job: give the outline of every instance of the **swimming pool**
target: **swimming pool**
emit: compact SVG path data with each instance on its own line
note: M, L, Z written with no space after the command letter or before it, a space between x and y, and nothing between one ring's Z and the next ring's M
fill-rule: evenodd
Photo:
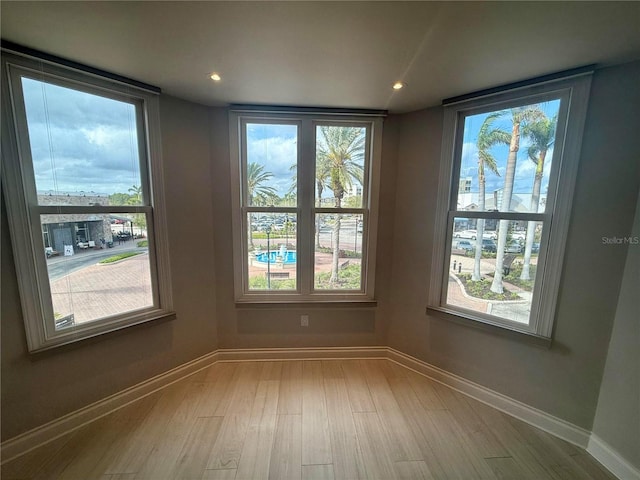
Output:
M256 254L255 258L257 262L264 263L276 263L278 256L282 258L284 264L295 264L297 258L296 251L287 251L283 252L275 250L268 253L266 252Z

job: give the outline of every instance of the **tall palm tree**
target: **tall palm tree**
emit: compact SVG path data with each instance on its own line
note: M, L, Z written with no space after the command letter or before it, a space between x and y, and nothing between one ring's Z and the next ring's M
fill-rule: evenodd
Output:
M503 112L495 112L486 117L478 133L477 145L478 151L478 177L479 187L478 208L480 212L485 211L485 195L486 181L485 168L499 176L497 163L490 150L493 146L499 143L508 143L509 139L508 133L493 127L494 121L503 115ZM476 238L475 261L472 277L473 282L481 280L480 266L481 260L484 230L484 219L478 219L476 227Z
M537 121L542 118L543 114L537 105L517 107L510 110L512 124L505 176L501 210L505 212L510 211L514 182L517 157L520 145L521 128L531 122ZM503 293L503 274L504 258L509 220L500 220L496 259L495 271L491 289L495 293Z
M323 171L326 167L328 178L327 187L333 192L335 208L340 208L345 194L352 186L354 179L362 184L364 169L364 158L366 137L364 129L357 127L319 126L320 134L317 141L316 165L320 165ZM333 227L334 244L331 276L329 281L330 285L338 285L340 221L340 216L336 215Z
M546 156L548 151L554 143L557 123L557 115L550 119L545 117L526 126L523 130L523 134L527 136L532 142L528 149L528 154L529 158L536 166L533 185L530 211L537 214L539 206L540 194ZM520 279L525 280L530 280L530 263L535 234L535 228L536 222L528 222L525 244L524 263Z
M255 206L261 204L265 204L268 198L273 198L276 194L276 190L272 187L263 184L273 177L273 173L264 171L264 166L252 161L247 166L247 194L248 206ZM254 247L252 231L252 226L251 213L248 216L248 234L251 248Z
M330 165L326 156L318 157L316 160L316 173L315 177L317 193L317 207L321 207L322 197L323 191L327 188L330 177ZM316 245L320 246L320 216L316 214Z

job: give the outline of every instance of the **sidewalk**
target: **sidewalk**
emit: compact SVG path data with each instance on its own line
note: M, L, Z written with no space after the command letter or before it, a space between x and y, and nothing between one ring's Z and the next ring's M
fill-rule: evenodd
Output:
M448 278L447 303L463 308L508 319L525 324L529 322L532 293L524 290L505 281L503 287L518 294L523 300L500 301L496 300L484 300L468 295L452 274L464 273L472 274L475 262L475 258L452 254L450 267L451 271ZM495 259L481 259L481 274L485 276L495 270ZM456 263L455 271L453 267L454 259Z

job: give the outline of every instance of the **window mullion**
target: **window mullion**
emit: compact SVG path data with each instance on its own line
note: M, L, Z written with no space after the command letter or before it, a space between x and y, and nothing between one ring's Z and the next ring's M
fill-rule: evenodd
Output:
M449 216L461 218L490 219L516 221L544 221L548 219L548 214L543 212L539 213L525 212L513 212L491 211L474 211L452 210L448 212Z
M313 286L314 256L314 200L315 192L314 188L315 170L315 128L311 119L306 118L301 121L298 152L298 189L299 193L298 200L298 237L297 241L300 260L296 267L299 280L298 287L303 297L311 294Z

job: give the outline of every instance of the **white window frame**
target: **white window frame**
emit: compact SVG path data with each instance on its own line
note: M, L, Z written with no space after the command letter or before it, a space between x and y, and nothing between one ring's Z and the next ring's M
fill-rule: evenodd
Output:
M164 200L164 185L161 153L159 95L151 91L51 61L2 51L2 185L5 196L28 348L29 352L38 352L153 320L173 317L172 297ZM21 82L23 76L134 104L136 111L143 205L134 207L108 206L40 206L38 203ZM40 214L115 213L132 213L146 213L153 302L151 307L131 311L56 330L40 218Z
M306 304L351 303L370 306L375 305L374 291L380 161L382 137L383 113L360 114L338 113L316 109L309 113L303 110L260 109L237 107L229 110L232 208L233 216L232 221L235 301L237 305L248 304ZM248 207L243 183L246 166L246 154L244 150L246 123L293 124L298 125L297 152L297 207ZM320 208L315 206L315 179L316 129L317 125L337 125L365 127L368 135L367 150L365 154L368 158L365 173L362 208ZM297 217L297 244L298 260L296 266L296 291L265 290L249 290L248 261L247 212L269 212L294 213ZM364 219L362 247L362 288L358 290L313 290L314 270L315 230L314 215L323 213L362 214Z
M430 277L428 313L477 327L512 331L535 337L545 342L550 341L552 337L555 315L572 204L590 88L592 71L584 69L574 74L501 91L452 102L444 107L443 135L433 254L433 266ZM458 210L457 203L460 159L465 116L508 108L517 104L531 104L559 98L561 102L545 211L541 213L476 212ZM453 231L453 221L454 217L514 220L532 220L545 222L541 242L529 325L467 309L447 303L448 273Z

